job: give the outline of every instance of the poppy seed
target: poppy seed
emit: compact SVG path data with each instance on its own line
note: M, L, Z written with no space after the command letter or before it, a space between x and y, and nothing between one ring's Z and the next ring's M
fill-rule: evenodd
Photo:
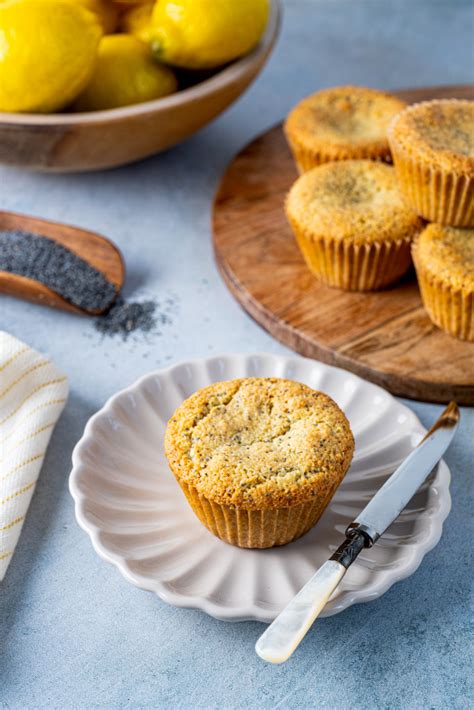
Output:
M89 312L100 312L108 309L117 297L117 289L102 273L72 251L52 239L41 235L19 230L0 230L0 270L35 280L43 284L74 306Z

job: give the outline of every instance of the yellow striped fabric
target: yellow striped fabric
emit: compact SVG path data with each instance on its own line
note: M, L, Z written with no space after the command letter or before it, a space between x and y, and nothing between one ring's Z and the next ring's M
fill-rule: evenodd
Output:
M19 538L25 518L53 429L67 399L68 393L67 379L50 360L7 333L0 331L0 582L4 577Z

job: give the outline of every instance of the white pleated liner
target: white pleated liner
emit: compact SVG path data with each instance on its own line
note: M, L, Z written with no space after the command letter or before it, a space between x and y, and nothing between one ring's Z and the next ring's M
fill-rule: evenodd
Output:
M0 582L4 577L17 544L53 429L65 405L68 394L67 378L51 361L16 338L0 330Z

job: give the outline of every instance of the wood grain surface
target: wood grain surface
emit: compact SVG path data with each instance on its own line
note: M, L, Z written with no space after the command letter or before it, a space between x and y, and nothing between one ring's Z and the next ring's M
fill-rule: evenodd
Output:
M388 389L395 394L425 401L444 402L455 399L462 404L474 405L474 344L455 339L433 325L424 311L413 270L401 283L382 291L370 293L346 292L321 285L307 269L284 215L283 200L297 174L280 124L253 141L234 158L223 177L214 205L214 245L217 264L228 287L246 311L278 340L305 356L345 368ZM451 86L412 89L395 93L409 102L445 97L474 98L474 86Z
M125 269L122 257L116 246L103 236L80 228L10 212L0 211L0 230L20 230L32 232L49 238L65 246L104 274L108 280L116 286L117 292L121 291L125 275ZM0 292L16 297L78 313L84 313L84 311L74 306L46 286L35 280L2 271L0 266Z

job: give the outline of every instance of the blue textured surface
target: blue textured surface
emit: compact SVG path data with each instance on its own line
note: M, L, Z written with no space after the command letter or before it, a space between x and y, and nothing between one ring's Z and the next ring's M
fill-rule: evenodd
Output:
M210 126L178 148L134 166L101 174L74 176L47 176L0 168L1 207L76 224L108 235L121 246L128 266L127 290L150 294L162 300L173 296L176 312L160 336L128 342L103 340L88 320L1 297L0 326L52 357L70 376L71 398L55 431L20 541L0 592L0 708L276 708L472 708L473 689L469 679L469 633L472 562L473 458L474 412L464 409L461 429L446 458L453 474L453 506L442 540L412 577L396 585L380 599L319 622L286 666L267 666L254 655L253 644L264 627L256 623L231 624L217 621L198 611L176 609L126 583L114 568L97 558L86 535L77 527L67 486L71 452L89 416L112 394L147 371L189 357L227 351L285 351L243 313L225 289L214 267L210 242L210 205L219 175L237 148L281 118L298 99L320 86L351 82L383 87L469 82L473 77L473 6L471 1L295 0L286 3L282 38L268 66L244 98ZM409 402L425 425L432 421L441 407Z

